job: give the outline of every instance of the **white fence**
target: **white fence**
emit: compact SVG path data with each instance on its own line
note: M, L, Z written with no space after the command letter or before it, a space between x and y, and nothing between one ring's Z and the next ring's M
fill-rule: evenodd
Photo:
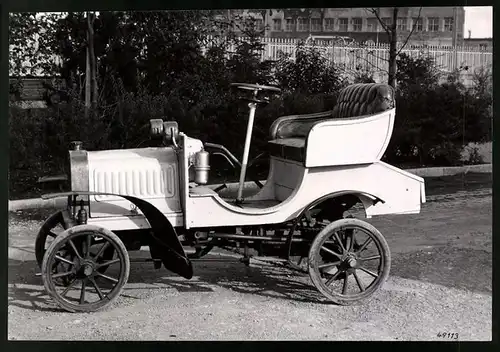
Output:
M385 44L350 45L338 40L315 40L314 44L316 48L320 49L327 58L336 64L344 67L347 72L352 72L356 70L369 71L373 72L377 80L385 80L387 73L387 65L389 54L389 45ZM468 70L461 70L461 75L466 85L470 84L473 73L480 68L492 68L493 55L491 51L480 50L476 47L458 47L420 46L406 45L402 52L412 56L427 55L432 56L440 69L444 72L449 72L462 67ZM259 39L264 46L261 56L261 60L277 60L280 52L288 54L294 59L297 45L300 40L287 38L270 38L265 37ZM234 51L234 45L229 45L229 51ZM245 40L248 38L239 38Z

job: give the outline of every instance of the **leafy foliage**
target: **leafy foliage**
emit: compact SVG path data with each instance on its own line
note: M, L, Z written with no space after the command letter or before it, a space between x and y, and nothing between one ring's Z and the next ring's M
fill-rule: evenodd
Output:
M53 37L53 30L58 19L58 14L50 13L42 15L35 13L9 13L9 75L14 77L36 75L50 75L56 73L58 66L52 49L54 44Z
M402 54L398 61L398 72L397 113L393 135L386 156L390 162L406 163L421 165L455 165L460 163L460 156L463 145L472 142L483 142L487 140L491 129L491 118L484 109L488 100L483 98L479 92L484 88L477 88L477 83L471 90L467 90L460 81L457 74L453 73L448 76L445 82L439 83L439 72L432 58L426 57L415 58Z
M277 66L276 78L283 90L287 93L296 92L294 93L309 94L325 93L325 94L338 92L341 87L345 86L347 81L341 74L339 70L325 58L319 50L313 46L307 46L304 42L300 42L296 49L295 60L291 60L291 55L282 53L278 61Z
M396 78L398 82L398 89L403 92L406 92L410 86L414 86L416 85L425 89L431 89L437 85L440 79L441 73L436 66L434 58L429 56L421 55L415 58L405 53L400 53L396 61L397 69Z

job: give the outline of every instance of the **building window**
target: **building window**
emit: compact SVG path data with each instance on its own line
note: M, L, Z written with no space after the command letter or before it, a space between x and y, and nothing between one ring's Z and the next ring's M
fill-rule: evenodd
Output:
M282 23L281 19L273 19L273 30L276 31L281 31L282 29Z
M321 19L319 18L312 18L311 21L311 31L315 31L317 32L321 31Z
M398 18L397 21L397 29L403 31L407 31L407 19L405 18Z
M479 45L480 50L484 50L483 51L487 50L487 44L479 44Z
M339 25L339 31L342 32L347 32L348 30L348 19L346 18L340 18L338 19Z
M308 31L308 19L306 18L298 18L298 31Z
M286 19L286 23L285 30L288 31L293 31L295 28L295 23L294 19L288 18L290 19Z
M370 32L377 32L378 30L378 28L379 22L377 18L368 18L367 21L367 31Z
M413 26L415 26L414 32L415 31L422 31L423 29L423 22L422 18L413 18Z
M352 21L352 30L355 31L362 31L362 18L353 18Z
M435 32L439 31L439 19L433 17L428 19L428 31Z
M382 21L385 25L386 26L390 28L392 24L392 18L388 17L384 17L386 18L382 18Z
M255 22L255 27L256 31L263 31L264 29L264 24L262 19L256 19Z
M334 18L326 18L325 21L325 31L334 31Z
M453 19L452 17L448 17L444 19L444 30L449 32L453 31Z

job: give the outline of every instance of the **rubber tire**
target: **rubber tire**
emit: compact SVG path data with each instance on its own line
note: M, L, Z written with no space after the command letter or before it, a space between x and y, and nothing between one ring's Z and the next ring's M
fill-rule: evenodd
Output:
M58 236L54 240L45 253L42 264L42 278L44 286L49 295L53 298L60 307L70 312L96 312L94 311L102 310L110 305L117 299L128 279L130 271L130 262L127 249L118 236L109 230L93 225L78 225L63 232ZM56 296L54 293L55 289L53 282L49 281L47 275L48 265L48 261L51 256L52 252L56 250L58 245L76 232L90 232L90 231L106 235L115 243L120 251L119 255L123 255L124 262L123 275L120 275L119 281L117 284L118 289L114 289L111 294L104 299L94 303L90 308L79 308L78 306L72 305Z
M390 270L391 260L390 249L383 235L372 225L359 219L351 218L343 218L335 221L327 225L315 238L311 246L308 259L309 269L309 276L314 285L326 298L339 305L349 305L369 298L384 284L388 277ZM370 232L373 236L372 238L377 246L382 260L382 272L376 280L363 292L355 295L345 296L340 293L333 293L327 289L321 278L321 274L317 268L318 258L320 254L320 249L326 238L330 237L334 230L344 226L355 226L361 228L367 232Z

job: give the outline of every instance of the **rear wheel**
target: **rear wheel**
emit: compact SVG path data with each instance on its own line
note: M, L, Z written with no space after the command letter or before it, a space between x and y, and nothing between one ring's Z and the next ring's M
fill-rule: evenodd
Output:
M308 267L310 277L315 287L327 298L335 303L343 305L351 304L371 297L383 284L389 275L391 259L388 244L380 232L370 224L358 219L350 218L337 220L329 224L317 235L312 244L309 252Z

